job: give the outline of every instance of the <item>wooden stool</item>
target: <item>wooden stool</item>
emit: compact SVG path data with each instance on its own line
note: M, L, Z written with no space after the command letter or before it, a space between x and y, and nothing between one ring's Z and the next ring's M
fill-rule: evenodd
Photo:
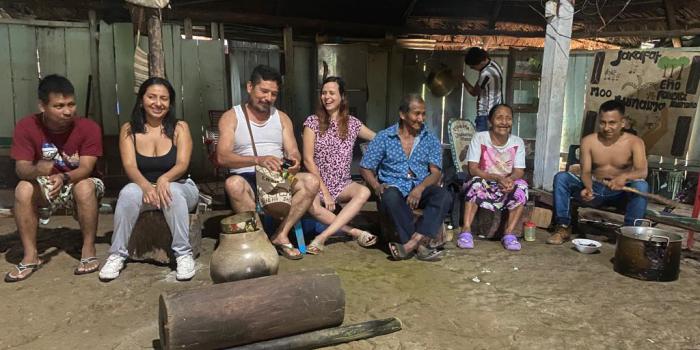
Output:
M128 243L129 259L140 261L147 260L154 260L161 263L167 264L174 261L174 255L171 248L172 236L162 211L146 211L141 213L134 227ZM200 220L201 211L207 207L199 204L195 212L189 215L189 239L192 249L193 257L197 257L200 253L202 234L202 224Z
M508 222L509 212L507 209L503 210L498 210L494 212L490 210L482 208L478 208L477 212L473 221L472 227L473 233L476 237L484 237L490 240L495 240L500 239L503 235ZM522 237L524 223L530 220L531 215L534 205L526 205L520 220L516 225L513 233L518 237Z

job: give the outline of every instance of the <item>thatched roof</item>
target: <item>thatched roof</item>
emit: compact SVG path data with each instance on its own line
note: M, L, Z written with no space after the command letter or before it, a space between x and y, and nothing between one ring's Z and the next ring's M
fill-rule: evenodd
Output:
M546 23L544 16L544 0L352 0L348 1L304 0L233 1L229 0L171 0L171 7L163 10L164 20L181 22L186 18L191 18L195 24L207 26L212 22L224 23L227 37L254 39L273 42L281 40L280 27L293 26L295 37L313 39L318 34L334 37L360 37L364 38L407 37L423 38L432 35L457 37L457 40L439 40L445 48L464 43L488 42L501 46L512 43L518 46L541 46ZM687 34L700 35L700 0L578 0L575 5L574 30L573 37L577 39L593 39L593 41L574 41L573 46L596 48L609 43L635 47L647 39L662 38ZM124 0L0 0L0 17L52 20L87 20L87 10L95 10L99 18L110 22L131 20Z

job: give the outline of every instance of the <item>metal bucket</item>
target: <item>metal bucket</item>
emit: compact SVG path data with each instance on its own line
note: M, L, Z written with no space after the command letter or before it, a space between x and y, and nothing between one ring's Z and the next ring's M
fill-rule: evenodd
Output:
M642 280L653 281L673 281L679 278L682 239L680 235L648 226L625 226L620 229L615 250L614 267L615 271L626 276ZM637 220L646 222L651 223L647 220Z

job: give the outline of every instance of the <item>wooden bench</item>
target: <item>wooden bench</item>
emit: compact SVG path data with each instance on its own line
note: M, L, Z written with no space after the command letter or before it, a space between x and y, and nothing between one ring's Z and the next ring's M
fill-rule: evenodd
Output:
M694 232L700 232L700 220L689 217L662 213L648 208L645 213L645 219L652 221L654 223L662 224L678 228L689 230L690 233L687 238L687 246L689 250L693 246ZM541 205L553 209L553 197L550 192L538 189L530 189L531 196L534 197L536 205ZM577 200L571 198L571 226L575 231L579 222L578 208L593 208ZM624 215L624 211L614 207L597 207L593 209L605 212Z

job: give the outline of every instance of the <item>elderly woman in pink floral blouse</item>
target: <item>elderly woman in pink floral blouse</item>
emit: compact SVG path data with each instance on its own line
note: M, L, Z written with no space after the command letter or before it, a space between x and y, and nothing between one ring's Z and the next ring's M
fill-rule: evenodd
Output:
M351 181L350 168L352 160L354 143L358 137L367 140L372 140L376 134L359 120L348 113L348 103L346 98L344 81L338 77L328 77L322 82L320 99L316 114L308 117L304 123L303 142L304 163L308 171L316 175L321 179L319 196L315 200L309 212L321 222L329 226L309 244L307 252L311 254L318 254L322 252L327 238L340 230L356 239L359 245L366 247L376 243L376 235L346 225L360 210L371 194L366 186ZM336 217L334 213L337 202L346 204Z
M466 186L464 223L457 242L458 248L469 249L474 247L471 225L479 207L493 211L506 209L510 212L505 232L501 242L505 249L513 251L521 250L521 246L514 232L516 226L520 221L528 196L528 183L523 179L525 164L525 146L523 140L519 137L511 134L513 110L508 104L500 104L493 107L490 112L488 118L490 126L489 130L475 134L470 144L467 157L469 172L473 176Z

